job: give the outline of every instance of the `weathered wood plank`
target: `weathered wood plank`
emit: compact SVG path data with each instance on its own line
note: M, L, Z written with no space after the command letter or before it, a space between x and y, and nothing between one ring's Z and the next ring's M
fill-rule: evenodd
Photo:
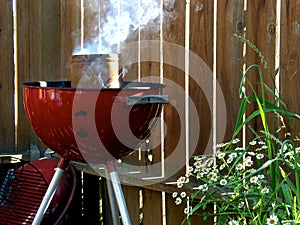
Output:
M165 159L167 159L172 156L172 160L165 164L165 168L166 176L168 177L173 175L177 177L176 172L180 174L185 174L186 150L186 131L185 121L186 117L185 112L185 76L186 74L184 70L185 60L185 11L186 5L185 1L176 0L173 6L165 10L175 11L176 19L171 20L167 26L163 30L163 37L164 41L163 50L164 63L163 68L164 77L166 84L165 93L169 95L169 100L170 104L165 105L164 109L165 135L164 143ZM182 167L183 169L179 171Z
M238 89L242 75L243 63L243 51L242 44L233 34L242 34L244 30L245 19L244 10L244 0L227 0L225 1L218 1L217 26L217 63L216 67L217 77L217 81L221 87L225 101L227 113L227 117L223 116L216 119L218 124L222 120L226 120L226 131L224 139L226 141L231 139L239 109L240 102ZM220 110L217 104L217 111Z
M42 34L41 32L42 38L42 60L41 64L42 68L42 79L53 80L57 80L64 79L64 74L61 74L60 67L61 69L61 53L60 18L60 0L46 0L40 1L42 4L41 8L42 14L41 13L42 23ZM33 33L34 36L39 35L34 33Z
M246 24L247 29L245 37L258 47L258 49L262 52L270 68L265 70L264 65L261 64L261 60L254 50L247 46L246 50L246 54L245 58L247 67L255 63L260 65L263 70L263 77L264 81L269 87L275 91L275 58L276 36L276 0L269 1L260 1L248 2L247 11L247 16L252 19L247 19ZM247 76L259 96L261 96L261 84L259 74L257 70L255 70L250 72ZM257 120L253 120L249 125L256 131L262 130L263 128L260 118L257 118ZM270 131L275 132L275 123L274 118L269 118L268 123L270 127ZM250 104L247 113L249 115L256 109L255 104ZM247 134L247 140L252 140L254 136L251 130L246 130ZM273 96L267 92L266 95L267 100L274 102L274 96ZM249 86L248 87L248 94L252 93L251 92Z
M61 75L65 80L70 80L70 59L73 52L75 53L75 50L77 47L80 48L81 40L81 11L80 4L81 0L74 0L70 1L61 1L60 13L61 17L61 46Z
M180 205L179 206L175 204L174 200L170 194L166 194L166 219L167 225L187 225L186 214L184 214L184 209L188 206L184 202Z
M60 1L17 1L17 38L18 62L17 66L18 77L17 75L18 95L18 133L17 140L18 150L23 151L29 149L29 126L25 114L23 106L22 85L21 87L22 82L32 80L54 80L60 78L60 13ZM34 134L33 135L33 142L39 143Z
M18 133L17 141L19 151L26 151L29 147L29 142L37 145L40 149L44 149L45 147L36 136L33 131L28 132L29 126L24 111L23 107L22 82L26 81L49 80L54 80L61 79L60 68L60 0L51 1L53 0L41 1L37 0L29 1L16 1L17 7L17 22L18 26L17 31L17 35L18 39L16 49L18 50L17 57L18 61L17 68L18 74L17 78L18 92Z
M162 205L162 193L160 192L144 189L143 192L143 225L150 225L154 224L157 225L161 225L163 224Z
M119 50L121 62L121 69L127 69L128 71L123 80L129 82L135 81L139 81L139 38L140 32L139 27L134 27L132 26L128 27L124 23L126 23L126 12L130 13L132 19L127 22L133 23L133 15L132 8L127 5L126 6L126 2L121 1L119 6L120 8L120 29L121 33L127 34L126 40L120 41L120 48ZM137 149L137 151L126 157L122 160L127 164L139 166L143 166L143 160L140 158L142 149ZM134 0L130 3L138 9L138 0ZM127 131L130 132L132 131Z
M30 40L30 32L29 28L30 22L30 1L18 1L18 4L16 5L17 25L17 30L16 28L17 36L17 56L16 54L17 60L17 64L16 68L17 76L17 80L18 102L18 108L17 127L17 147L18 151L23 151L29 149L30 143L30 126L28 121L26 117L25 110L23 104L23 91L22 82L30 80L30 61L29 57L30 52L29 47L28 40Z
M13 32L14 28L13 24L12 7L12 1L4 0L1 1L0 16L0 48L1 54L0 59L1 63L0 70L0 110L0 153L10 153L15 151L15 135L14 112L14 69L13 36Z
M92 0L93 1L84 1L83 4L84 11L83 20L83 41L84 47L89 47L89 49L94 50L94 53L97 52L100 43L99 42L100 22L100 3L101 2Z
M194 58L190 57L190 64L193 69L196 65L203 69L202 73L197 70L190 69L189 90L189 96L195 105L197 112L196 116L191 113L190 112L189 126L195 126L195 116L199 118L199 124L200 132L197 138L198 143L195 150L195 155L202 154L207 149L212 149L212 143L209 143L209 139L212 134L212 114L213 112L211 107L213 104L212 100L213 92L213 72L212 74L213 66L213 44L214 38L213 25L214 17L213 19L214 7L213 1L206 0L192 1L190 8L190 51L195 54L200 58ZM194 141L195 137L191 133L190 138L190 143ZM203 67L210 68L210 72L203 68Z
M300 56L299 52L300 44L300 2L295 0L288 1L288 0L282 1L281 24L281 30L280 37L281 35L280 50L280 97L284 100L288 107L289 111L299 114L300 110L300 100L297 96L300 82L300 71L299 67L300 63ZM299 124L294 124L294 133L299 136L300 128Z
M132 224L139 224L140 222L140 193L139 195L140 188L138 187L122 185L122 189L126 203L130 219Z
M161 74L161 63L158 59L157 61L151 60L155 56L159 56L160 53L158 48L152 48L151 43L147 42L149 40L154 41L163 45L160 43L161 35L160 37L162 31L160 26L163 19L162 15L158 15L155 19L145 26L140 29L140 56L141 60L140 65L140 77L142 80L146 78L148 80L154 82L159 82L159 78ZM142 149L143 151L141 155L142 157L143 165L149 166L157 163L161 162L161 156L163 150L161 144L161 120L158 120L155 128L148 140L149 142L145 143ZM148 167L146 172L156 174L156 176L161 176L161 167L155 167L155 171L149 171L150 167ZM158 5L156 6L162 7L162 0L155 0L151 2Z

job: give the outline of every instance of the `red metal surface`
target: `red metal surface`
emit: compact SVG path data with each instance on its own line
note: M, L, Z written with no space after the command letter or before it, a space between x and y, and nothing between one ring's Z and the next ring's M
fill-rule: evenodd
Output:
M11 190L8 198L0 208L0 224L6 225L19 224L31 224L41 203L47 188L51 180L58 162L58 160L51 158L43 158L41 159L32 161L17 169L14 173L14 178L11 184ZM76 182L76 176L73 167L68 166L59 183L49 207L42 222L43 225L55 225L59 223L65 214L70 204L75 192Z
M154 119L160 115L162 105L157 103L136 105L132 106L126 104L126 97L131 96L137 96L160 94L163 86L159 84L141 84L143 88L130 87L117 89L80 89L70 88L70 82L48 82L46 87L40 87L39 81L38 82L24 83L24 102L27 115L32 126L39 138L50 148L56 152L61 156L70 160L93 163L101 163L125 156L135 150L143 140L149 135L151 130L155 123Z

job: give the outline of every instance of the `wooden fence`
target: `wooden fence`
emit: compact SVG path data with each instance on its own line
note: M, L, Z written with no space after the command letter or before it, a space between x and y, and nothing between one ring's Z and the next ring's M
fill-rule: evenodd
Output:
M183 206L176 206L171 196L175 186L172 182L178 175L186 173L184 165L169 176L167 160L178 145L181 150L179 156L189 162L191 144L195 141L191 130L195 121L188 99L191 99L196 110L199 130L194 154L200 154L218 142L229 139L233 131L240 102L238 92L239 84L243 69L253 63L260 63L256 54L237 39L234 34L242 35L253 43L262 51L272 70L280 66L280 72L274 84L270 78L265 77L266 82L273 87L278 86L280 97L284 100L291 111L296 113L300 111L300 101L297 97L300 80L300 0L167 0L153 0L161 10L151 24L131 30L130 34L124 42L118 43L117 48L124 52L131 43L148 43L147 51L143 51L141 47L137 47L136 61L130 68L126 80L142 79L149 76L156 76L160 79L171 80L183 90L184 98L176 102L177 90L168 90L168 94L173 97L174 102L165 106L162 121L154 135L153 139L161 141L160 145L151 151L139 151L123 160L129 164L143 166L150 161L149 154L153 157L152 164L162 162L152 177L165 175L166 180L159 180L146 187L123 185L132 224L180 225L184 221ZM101 19L108 15L104 8L108 0L0 0L0 63L0 154L5 155L19 154L30 160L30 149L35 145L43 152L46 148L34 134L26 118L22 101L22 82L42 80L70 80L69 60L75 47L84 45L103 32ZM80 181L77 187L82 187L83 195L80 188L72 206L72 212L69 216L69 224L79 224L111 224L108 207L105 179L98 177L88 166L77 165ZM206 79L201 76L191 76L194 56L199 56L201 63L209 68L211 73L210 79ZM165 63L173 52L172 45L184 50L176 58L183 63L184 69ZM158 54L160 61L155 62L144 60ZM222 108L222 102L218 102L219 86L226 109ZM179 115L176 104L183 104L184 113ZM142 0L133 0L128 3L140 7ZM150 47L155 42L143 42L151 39L160 44L158 48ZM250 79L258 86L258 76L254 74ZM203 224L202 218L195 218L194 224ZM121 4L117 8L119 15L124 9ZM128 176L121 174L121 179L128 182ZM252 127L258 130L260 125L253 122ZM222 125L226 131L223 136ZM113 1L119 5L120 1ZM96 25L91 21L98 21Z

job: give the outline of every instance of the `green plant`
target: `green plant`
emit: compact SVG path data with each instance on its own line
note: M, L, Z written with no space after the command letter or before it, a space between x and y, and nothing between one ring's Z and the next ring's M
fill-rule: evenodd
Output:
M246 69L241 79L240 92L242 99L238 116L232 138L229 142L218 144L215 153L211 155L194 156L194 163L189 169L186 175L178 178L177 183L178 189L187 188L193 192L189 197L185 191L172 193L176 204L181 204L182 200L188 200L190 206L184 210L191 225L191 215L203 216L204 220L209 216L217 217L216 224L222 224L234 225L241 224L260 225L265 224L269 225L274 224L300 224L300 183L299 179L300 165L300 155L299 138L287 131L286 127L292 127L291 117L299 122L300 118L297 114L289 112L285 104L273 90L265 84L261 65L253 64ZM248 126L249 122L259 118L262 125L262 130L256 131L250 128L254 134L254 139L243 145L237 137L244 127ZM258 70L260 85L260 96L247 77L252 70ZM241 36L236 36L242 41L252 48L258 54L265 69L271 74L268 65L263 56L256 46ZM280 129L270 132L269 118L278 121ZM256 104L256 109L244 119L248 104ZM199 214L199 209L206 209L208 205L214 205L214 212ZM272 96L271 102L266 99L266 91ZM246 94L246 85L249 89L250 96Z

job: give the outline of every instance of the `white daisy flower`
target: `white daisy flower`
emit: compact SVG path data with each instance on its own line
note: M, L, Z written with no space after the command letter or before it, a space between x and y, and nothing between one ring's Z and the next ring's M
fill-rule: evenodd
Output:
M232 220L228 222L228 225L239 225L239 222L235 220Z
M251 167L253 164L252 158L248 156L245 160L245 166L247 167Z
M177 186L178 188L182 188L184 183L187 181L186 178L187 177L182 176L178 178L177 182Z
M252 156L256 156L256 153L254 152L247 152L248 155Z
M242 170L243 168L243 164L239 163L236 167L236 170Z
M186 179L186 177L182 176L178 178L177 182L184 183Z
M265 189L264 187L261 191L262 194L266 194L269 193L270 190L269 189L265 187Z
M233 160L234 159L230 157L225 161L229 164L231 164Z
M181 192L180 196L182 197L180 198L185 198L187 196L186 192Z
M205 174L207 174L211 171L207 168L204 168L202 172Z
M241 141L240 140L239 138L235 138L232 142L234 144L236 144Z
M258 143L254 140L250 142L249 141L249 145L253 146L257 144Z
M226 146L226 143L219 143L221 144L217 144L216 147L218 148L222 148Z
M217 153L218 160L219 159L223 159L225 157L225 153L219 152L221 153Z
M191 172L189 173L193 172L194 168L191 166L188 167L188 172Z
M220 165L219 169L222 170L226 167L226 164L224 163L221 165Z
M180 205L182 203L182 199L179 197L177 197L175 201L176 206L177 205Z
M196 178L197 179L199 180L200 179L204 177L204 174L202 173L197 173Z
M182 188L183 187L183 183L177 183L177 186L178 188Z
M236 158L237 157L237 153L233 152L235 153L232 153L228 156L231 158Z
M172 195L173 198L175 198L179 195L178 194L177 192L173 192Z
M264 154L259 153L259 154L256 155L256 158L259 160L264 158Z
M220 185L225 186L227 184L227 180L225 179L221 179L220 181Z
M241 201L243 202L241 202L238 204L238 208L240 208L244 207L245 203L246 202Z
M258 177L256 176L254 176L250 178L250 182L253 183L257 183L258 179Z
M268 146L264 144L265 145L261 146L261 149L267 149L268 147Z
M194 164L194 165L196 168L200 168L201 166L201 162L200 161L196 161Z
M276 215L270 215L269 219L268 217L267 220L267 225L276 225L278 221L278 219Z
M208 174L208 178L212 181L217 181L218 176L217 175L216 173L212 172Z

